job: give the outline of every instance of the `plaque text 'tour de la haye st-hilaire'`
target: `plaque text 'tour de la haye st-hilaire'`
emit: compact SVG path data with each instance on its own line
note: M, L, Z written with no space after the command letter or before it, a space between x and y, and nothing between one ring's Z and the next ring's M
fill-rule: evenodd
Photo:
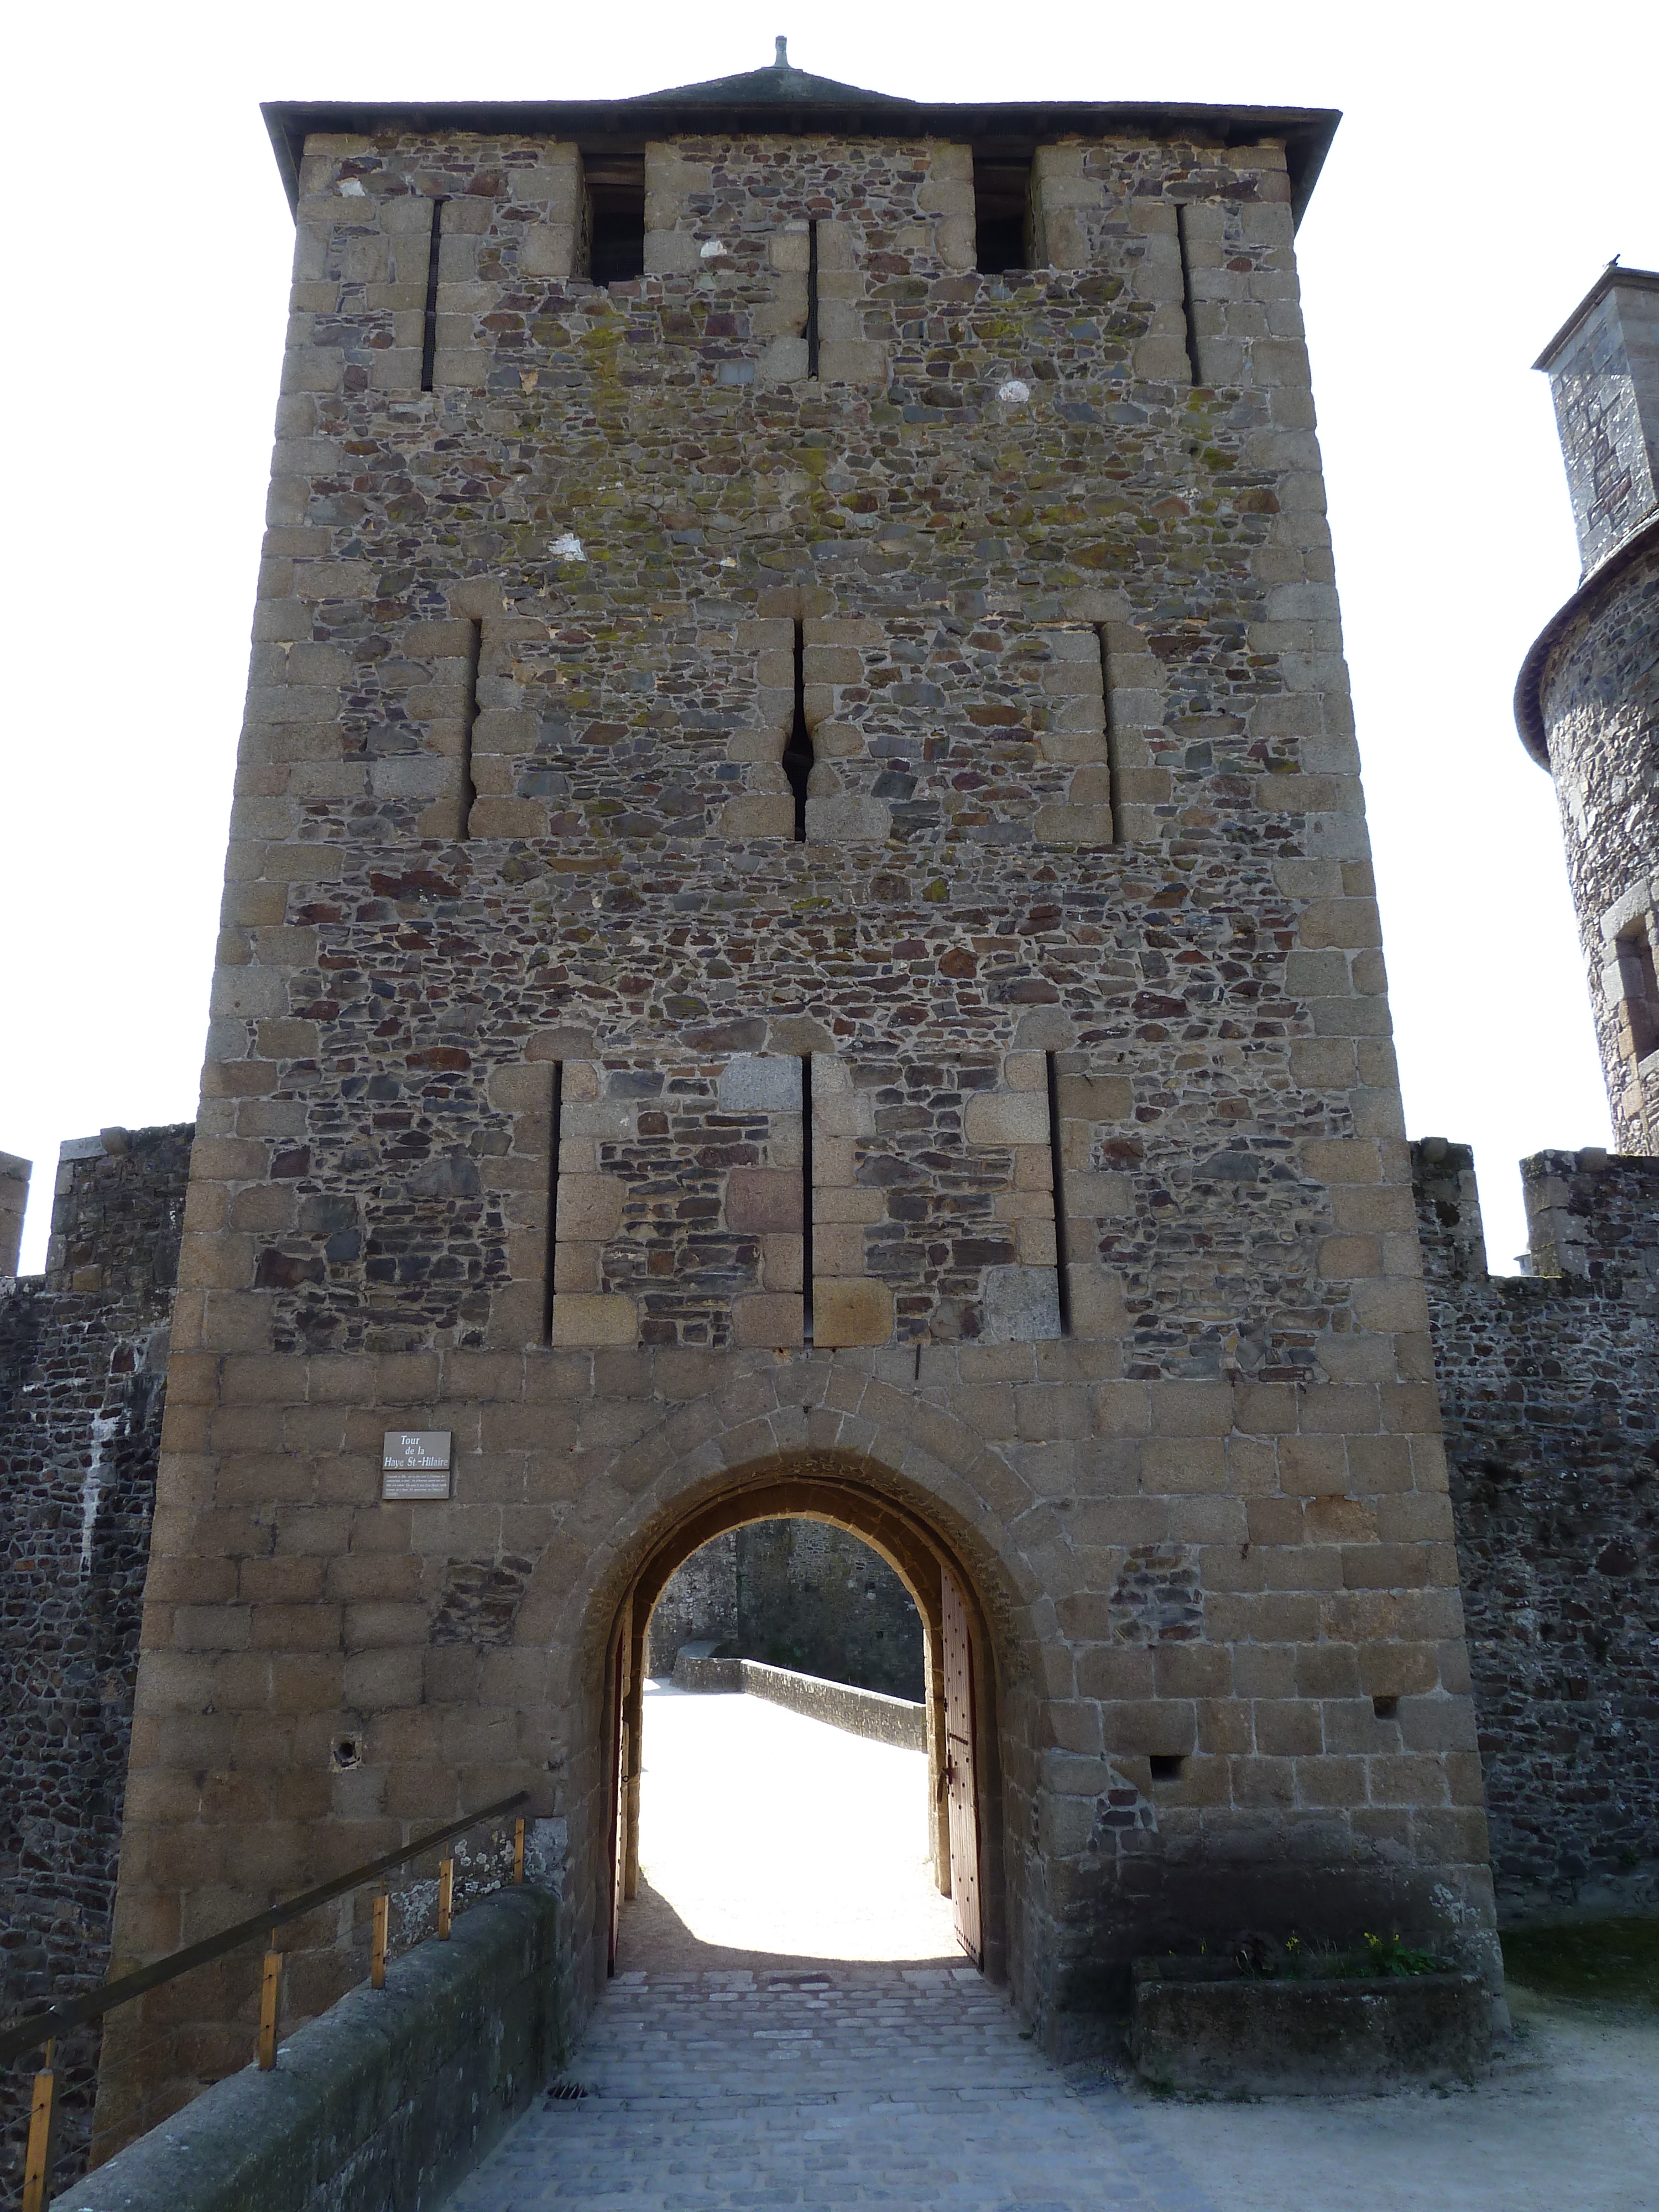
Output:
M448 1498L451 1493L452 1431L386 1431L383 1436L382 1499Z

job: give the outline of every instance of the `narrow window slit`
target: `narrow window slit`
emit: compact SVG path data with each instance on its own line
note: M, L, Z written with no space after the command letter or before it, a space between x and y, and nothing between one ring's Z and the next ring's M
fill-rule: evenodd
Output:
M467 668L459 770L459 837L469 838L471 811L477 794L473 779L473 729L478 711L478 690L482 645L482 621L475 619L468 623Z
M585 173L592 218L589 274L593 283L602 285L637 278L644 274L645 183L643 155L607 152L586 155Z
M802 1178L802 1311L804 1346L810 1347L813 1342L813 1224L814 1205L812 1132L813 1121L812 1061L809 1054L801 1058Z
M1045 1054L1055 1253L1057 1295L1060 1332L1063 1336L1071 1334L1071 1311L1058 1073L1055 1054L1051 1051Z
M552 1071L550 1146L549 1173L543 1334L544 1341L551 1341L556 1261L558 1194L562 1135L563 1062L555 1061Z
M437 301L440 270L443 198L434 198L432 206L423 325L421 390L428 393L434 390L437 327Z
M818 222L814 219L808 223L809 250L807 310L805 332L807 349L807 378L813 380L819 379L819 259Z
M1617 937L1615 946L1620 993L1632 1057L1640 1061L1659 1048L1659 970L1645 916Z
M975 264L981 275L992 276L1023 271L1030 266L1030 186L1032 163L1029 158L1000 158L975 154L972 167L975 224Z
M814 751L805 709L804 623L798 620L794 626L794 710L790 736L782 757L782 766L794 798L794 841L805 842L806 832L806 806L809 779L814 763Z
M1186 345L1191 382L1195 387L1203 384L1189 253L1188 225L1189 209L1183 204L1176 209L1176 222L1182 276L1182 286L1186 337Z
M1108 794L1111 819L1111 842L1114 847L1126 842L1121 775L1120 735L1114 710L1112 666L1107 630L1103 624L1097 630L1100 665L1104 740L1107 752Z

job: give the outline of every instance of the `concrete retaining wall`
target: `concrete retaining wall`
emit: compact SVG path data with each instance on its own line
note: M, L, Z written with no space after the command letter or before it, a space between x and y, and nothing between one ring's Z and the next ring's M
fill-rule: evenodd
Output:
M281 2045L273 2073L250 2069L225 2079L54 2201L54 2212L410 2212L441 2203L542 2087L564 2047L565 2018L556 1964L556 1903L548 1893L526 1887L501 1892L458 1919L449 1942L430 1942L389 1966L383 1991L360 1987Z
M696 1691L740 1692L762 1698L850 1733L907 1749L927 1750L926 1705L745 1659L717 1659L686 1646L678 1656L672 1678L677 1687Z

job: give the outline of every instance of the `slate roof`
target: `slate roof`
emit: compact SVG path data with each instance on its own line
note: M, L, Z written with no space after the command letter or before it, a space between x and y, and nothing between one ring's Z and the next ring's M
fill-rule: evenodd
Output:
M670 101L678 106L775 106L785 108L826 105L842 110L852 105L873 112L887 107L908 112L914 104L902 97L884 94L802 71L787 60L787 39L777 38L775 63L753 70L642 95L617 104L622 107Z

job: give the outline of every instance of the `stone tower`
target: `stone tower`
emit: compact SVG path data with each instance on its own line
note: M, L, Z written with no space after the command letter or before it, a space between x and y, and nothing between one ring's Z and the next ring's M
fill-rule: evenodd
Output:
M1548 623L1526 659L1516 690L1516 716L1528 750L1554 775L1617 1150L1626 1154L1659 1153L1659 273L1621 269L1610 264L1534 364L1550 375L1583 569L1579 588Z
M933 1753L972 1674L944 1880L977 1882L983 1958L1057 2051L1087 2039L1138 1952L1264 1928L1340 1938L1386 1924L1497 1969L1486 1835L1430 1341L1294 269L1293 231L1336 118L1313 112L1085 103L934 107L810 77L783 62L748 76L618 103L276 107L269 120L299 222L290 332L208 1054L182 1252L116 1922L116 1966L202 1934L518 1786L533 1792L536 1863L562 1887L572 1991L586 2001L633 1859L641 1644L654 1595L691 1551L732 1526L800 1513L863 1535L900 1571L927 1624ZM253 1987L227 1973L167 2017L111 2021L100 2111L106 2143L246 2058ZM362 1975L366 1929L344 1905L288 1978L301 2013ZM944 1690L944 1621L964 1621L972 1668Z

